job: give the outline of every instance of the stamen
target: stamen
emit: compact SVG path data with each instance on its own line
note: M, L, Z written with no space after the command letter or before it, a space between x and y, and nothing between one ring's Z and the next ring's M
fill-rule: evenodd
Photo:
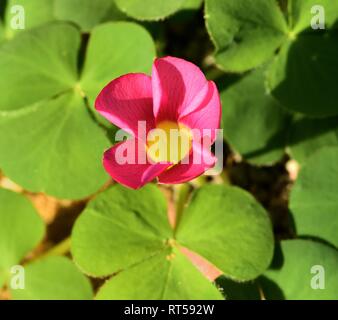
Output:
M147 138L147 153L152 160L156 162L170 162L176 164L180 162L190 151L192 144L192 134L190 129L182 124L170 121L163 121L158 124L156 128L150 131Z

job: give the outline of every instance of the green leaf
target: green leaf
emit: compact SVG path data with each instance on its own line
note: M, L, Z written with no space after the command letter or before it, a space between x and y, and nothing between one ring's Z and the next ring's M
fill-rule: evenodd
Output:
M338 19L338 4L328 0L315 1L311 0L299 0L290 2L288 21L288 26L276 0L249 0L230 0L224 1L206 0L206 21L208 30L216 48L216 62L223 70L235 72L242 72L258 66L269 60L277 52L267 72L267 84L270 92L279 100L281 104L292 111L315 117L333 116L338 114L338 109L336 103L338 99L338 92L335 85L338 68L336 61L338 54L338 46L337 35L319 30L311 30L311 23L312 18L311 9L313 5L323 5L327 13L327 24L330 28ZM306 27L307 33L299 33Z
M270 220L266 212L261 206L250 194L236 187L226 187L218 185L208 185L196 191L189 206L183 213L176 235L177 241L182 245L196 252L220 269L227 277L242 281L254 279L268 267L273 254L273 237Z
M91 300L93 296L91 285L88 279L82 274L79 271L71 261L67 258L58 256L41 259L25 266L25 289L11 289L11 294L14 300Z
M298 234L316 236L325 239L338 247L338 200L337 196L338 184L338 147L327 147L321 149L312 156L305 163L301 170L298 178L291 192L290 204L290 208L293 214Z
M74 22L80 26L84 31L88 31L100 23L105 22L111 20L121 20L127 18L116 6L114 0L55 0L54 10L56 18L62 20L66 20Z
M99 92L109 81L122 74L130 72L145 72L150 70L155 53L154 45L150 36L142 27L132 23L109 23L95 28L91 36L83 73L80 82L77 68L80 43L80 32L71 25L64 23L53 23L21 34L3 45L0 50L0 91L4 93L0 95L0 165L8 177L30 191L41 191L60 198L75 199L82 198L94 193L104 184L108 177L104 171L101 160L103 152L110 144L105 131L98 125L96 117L93 113L93 101ZM90 103L90 109L86 104L88 99Z
M5 17L7 35L10 39L16 34L23 31L46 23L55 20L53 14L53 1L47 0L8 0ZM18 11L11 11L15 9L15 6L22 6L24 10L24 29L13 29L12 24L12 20L15 24Z
M44 232L44 225L42 220L38 215L29 200L19 194L4 189L0 189L0 255L0 289L8 279L10 275L10 268L20 263L27 253L33 249L42 239Z
M74 27L61 23L54 23L44 27L38 28L26 33L22 33L13 40L5 44L0 51L0 66L1 72L0 82L0 113L0 163L6 175L25 188L32 191L42 191L60 198L82 198L98 190L104 183L107 177L102 168L101 160L102 152L110 144L104 133L93 120L82 98L78 92L77 79L77 53L80 43L80 34Z
M97 198L89 204L84 212L77 221L73 230L72 239L72 253L77 264L88 274L95 276L107 276L141 261L161 251L166 246L166 242L172 237L172 232L167 219L165 198L155 185L148 185L137 191L131 190L115 184L113 187L97 196Z
M284 41L288 32L287 24L279 7L276 0L229 0L225 1L213 0L206 0L205 9L205 13L207 29L216 47L216 61L219 66L226 71L241 72L248 70L260 65L272 57L275 51Z
M293 111L302 113L308 116L324 117L325 116L333 116L338 114L337 102L338 100L338 93L336 83L336 76L338 73L338 65L335 60L338 55L338 37L332 34L312 34L299 35L295 41L290 41L282 47L281 51L276 57L270 67L267 74L267 83L274 96L286 107Z
M312 154L321 148L327 146L338 146L338 117L319 119L313 119L299 116L294 119L290 128L288 143L291 156L300 163L304 163Z
M167 249L144 261L121 272L114 276L100 289L95 299L115 299L119 300L128 299L142 300L146 298L150 300L156 300L160 299L167 300L189 299L218 300L222 299L222 295L212 283L205 278L191 263L182 253L176 249Z
M5 173L24 188L33 191L42 191L60 198L66 198L73 199L82 198L97 191L108 178L102 166L101 161L103 151L109 146L109 142L103 132L93 120L83 100L79 95L70 92L52 100L39 102L18 110L0 113L0 149L5 151L0 153L0 163Z
M92 32L87 51L85 64L81 79L81 86L89 98L91 105L93 105L95 99L104 86L108 84L113 79L127 73L136 73L138 72L149 73L156 53L153 41L149 33L142 27L134 23L126 22L117 22L115 23L107 23L94 28Z
M72 251L75 261L86 273L96 276L107 276L119 271L118 276L114 276L101 288L97 298L100 299L221 299L221 295L215 287L176 249L171 247L173 232L168 223L166 203L162 194L155 185L148 185L136 191L116 185L93 200L77 221L73 230L72 239Z
M289 19L292 30L294 34L299 33L305 30L310 28L312 19L318 14L318 12L316 9L313 14L311 9L318 5L324 7L325 19L325 24L326 28L330 28L334 26L338 19L338 2L330 0L294 0L288 2L288 9Z
M178 250L183 245L200 254L226 273L228 277L244 280L254 278L265 270L269 264L273 248L273 240L270 222L264 209L247 193L236 188L228 188L221 186L204 186L197 194L184 214L175 239L175 234L169 225L165 200L162 194L156 186L151 184L139 190L132 190L116 185L99 195L88 206L76 222L72 235L72 253L76 262L85 273L98 277L114 275L100 291L98 298L155 299L213 299L221 296L217 291ZM219 210L221 202L224 210ZM195 211L198 206L200 211Z
M260 281L264 294L267 299L307 300L323 300L330 299L334 300L337 298L338 286L338 275L337 271L338 265L338 251L326 245L308 240L287 240L281 242L282 255L281 260L282 265L277 268L270 269ZM317 266L324 268L324 289L313 289L311 284L318 284L316 277L320 276Z
M129 16L139 20L159 20L164 18L167 16L172 14L178 10L183 6L185 0L159 0L155 1L151 0L145 0L141 1L137 0L115 0L116 4L118 8Z
M231 147L249 161L256 164L271 164L279 160L283 155L286 142L286 127L288 123L288 117L286 113L280 106L278 102L266 92L264 85L264 69L258 69L243 78L228 88L221 92L221 97L223 109L223 128L224 138L230 143Z
M7 110L16 110L57 95L75 86L77 79L77 56L80 43L80 35L77 29L70 25L62 23L53 23L47 26L35 29L29 32L21 33L13 40L4 44L0 50L0 68L1 72L0 77L0 111Z

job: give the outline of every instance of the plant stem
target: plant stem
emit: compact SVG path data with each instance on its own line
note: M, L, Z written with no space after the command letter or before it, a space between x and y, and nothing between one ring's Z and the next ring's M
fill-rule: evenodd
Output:
M185 183L184 184L176 185L174 190L175 194L176 204L176 210L175 229L176 229L182 216L185 207L191 192L192 188L189 184Z

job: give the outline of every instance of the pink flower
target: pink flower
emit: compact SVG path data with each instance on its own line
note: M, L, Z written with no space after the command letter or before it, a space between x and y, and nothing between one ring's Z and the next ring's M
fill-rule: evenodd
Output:
M126 74L110 82L99 94L95 103L96 110L116 126L131 134L132 138L117 144L104 153L103 164L106 170L114 180L128 187L135 189L139 188L157 177L160 183L174 184L188 181L202 174L208 169L214 166L216 160L214 155L202 144L202 140L209 139L212 144L215 140L216 130L220 126L221 106L218 91L214 82L207 80L199 68L193 64L182 59L170 57L156 59L153 65L152 76L139 73ZM119 160L121 150L133 150L135 162L121 164ZM159 149L167 149L176 146L180 150L172 156L161 156ZM163 130L167 139L165 144L153 137L158 130ZM169 132L176 129L182 137L175 143ZM141 135L138 129L140 121L145 122L145 135ZM201 139L196 136L196 131L200 133ZM194 161L195 157L202 161ZM141 158L146 160L140 162Z

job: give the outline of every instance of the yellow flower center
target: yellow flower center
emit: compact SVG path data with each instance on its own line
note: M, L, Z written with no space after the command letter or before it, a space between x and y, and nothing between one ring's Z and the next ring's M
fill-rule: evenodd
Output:
M175 122L169 121L163 121L158 124L156 128L150 131L147 137L147 153L152 160L156 162L170 162L176 164L180 162L189 152L191 148L192 144L192 135L191 130L187 127L181 124Z

